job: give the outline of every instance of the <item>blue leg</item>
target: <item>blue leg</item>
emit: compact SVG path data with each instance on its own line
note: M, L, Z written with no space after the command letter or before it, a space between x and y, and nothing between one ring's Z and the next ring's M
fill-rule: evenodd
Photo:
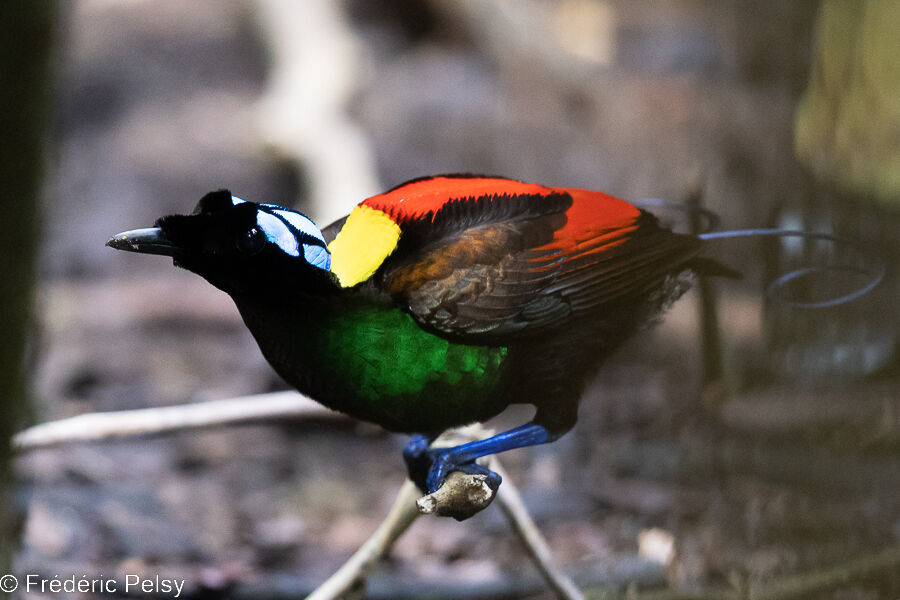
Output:
M403 451L403 456L407 466L409 477L420 489L425 490L425 482L432 464L432 457L429 451L430 444L434 441L435 436L429 436L418 434L413 436Z
M472 473L471 468L477 469L479 473L485 472L493 476L493 480L499 485L500 478L495 473L471 463L478 458L512 449L551 442L551 436L543 426L532 423L523 425L483 440L474 441L451 448L434 449L427 452L431 459L431 464L423 490L430 494L438 489L452 470L461 470Z

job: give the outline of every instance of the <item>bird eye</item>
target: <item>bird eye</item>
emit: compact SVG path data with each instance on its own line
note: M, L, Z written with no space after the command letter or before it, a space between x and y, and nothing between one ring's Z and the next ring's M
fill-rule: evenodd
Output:
M238 235L236 242L238 250L246 254L251 255L256 254L262 250L266 244L266 235L258 227L254 227Z

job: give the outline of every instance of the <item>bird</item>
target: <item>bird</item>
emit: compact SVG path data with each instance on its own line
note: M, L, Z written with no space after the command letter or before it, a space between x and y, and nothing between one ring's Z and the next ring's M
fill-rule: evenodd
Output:
M106 242L114 249L172 257L175 266L194 272L230 296L266 360L287 383L329 408L412 437L403 452L410 477L425 494L438 490L452 471L483 476L494 491L502 478L475 459L512 449L555 441L575 425L580 397L606 358L631 335L651 324L689 288L696 275L735 275L734 271L701 254L705 242L700 236L673 232L648 211L604 192L527 183L502 177L452 174L416 178L358 203L347 216L322 229L303 214L277 205L245 201L224 188L203 195L192 214L162 216L153 227L124 231ZM493 418L511 404L533 404L533 419L508 431L448 448L431 448L432 441L447 429Z

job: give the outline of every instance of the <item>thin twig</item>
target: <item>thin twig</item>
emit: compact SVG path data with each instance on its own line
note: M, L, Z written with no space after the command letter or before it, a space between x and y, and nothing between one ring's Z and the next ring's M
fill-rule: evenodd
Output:
M315 417L341 416L297 392L277 392L219 400L174 406L122 411L88 413L69 418L36 425L17 434L12 438L13 449L20 452L69 442L101 440L119 437L160 433L181 430L268 420L316 416Z
M17 451L25 451L69 442L98 440L266 420L315 416L341 416L295 392L280 392L175 406L125 411L90 413L38 425L25 430L13 437L12 446ZM339 597L362 579L420 513L416 503L421 494L414 484L407 481L401 489L389 514L369 540L330 578L309 598L320 600ZM550 550L524 506L520 494L494 456L490 466L505 479L503 494L499 494L502 509L534 560L539 570L561 599L580 600L583 596L566 576L553 566ZM480 428L464 432L469 439L490 435Z
M394 542L421 512L440 512L422 509L419 489L409 481L405 482L388 516L375 533L329 580L306 600L328 600L339 597L363 581L380 557L386 553ZM497 494L502 509L512 528L519 536L543 577L561 600L584 600L584 596L570 579L555 566L550 548L530 516L518 490L496 456L491 456L489 466L503 478L502 493ZM459 481L434 501L449 505L465 504L474 501L473 514L486 506L483 499L472 500L466 481L470 480L475 483L481 475L469 475L453 472ZM486 430L479 424L470 427L447 431L432 446L444 446L489 436L494 432ZM409 514L410 509L417 514Z
M542 575L561 600L584 600L584 596L571 579L555 566L551 550L546 540L540 532L530 515L517 488L506 473L496 456L491 459L490 468L504 478L497 500L512 528L520 538Z
M340 598L362 584L381 558L389 551L393 544L420 514L416 506L416 500L421 494L415 484L407 480L401 488L387 516L372 535L345 564L309 596L306 600L331 600Z

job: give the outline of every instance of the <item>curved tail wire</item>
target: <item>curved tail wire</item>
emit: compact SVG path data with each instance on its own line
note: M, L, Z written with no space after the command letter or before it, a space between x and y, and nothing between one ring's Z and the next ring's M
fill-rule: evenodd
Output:
M880 284L886 274L886 263L879 261L871 268L856 267L845 265L826 265L799 268L782 275L769 284L767 291L768 296L780 303L799 308L825 308L837 306L858 299L871 291ZM836 271L860 274L869 278L865 285L851 292L838 297L819 301L802 302L779 298L778 290L791 282L813 274L831 272ZM862 256L865 254L862 248L855 242L829 234L795 230L786 230L774 228L750 229L702 233L697 236L704 241L745 237L796 237L830 242L838 245L851 247Z
M767 296L779 303L798 308L829 308L853 301L867 294L880 284L886 274L886 263L877 260L872 268L865 268L842 265L830 265L803 267L781 275L767 286ZM662 208L679 211L700 217L702 221L697 237L705 241L749 237L797 237L828 242L838 245L852 248L861 256L866 256L866 252L858 243L829 234L798 230L789 230L774 228L759 228L723 231L713 231L719 224L719 216L714 212L694 204L676 202L653 198L632 203L640 209ZM830 272L839 271L867 276L868 280L863 286L847 294L825 300L807 302L790 300L779 296L779 290L790 283L813 274Z

